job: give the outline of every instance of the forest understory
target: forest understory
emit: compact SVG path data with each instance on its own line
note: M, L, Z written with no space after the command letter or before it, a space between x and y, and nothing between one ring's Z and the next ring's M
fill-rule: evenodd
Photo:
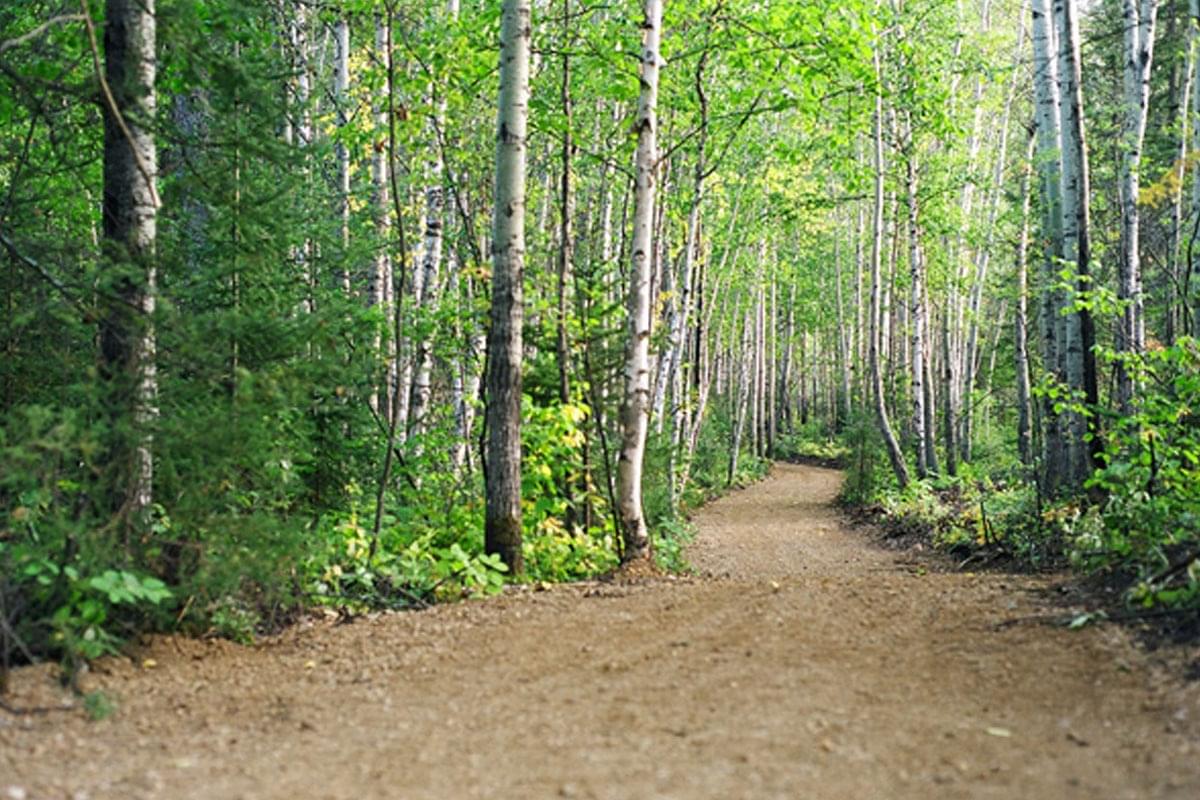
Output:
M1192 798L1200 794L1200 684L1180 681L1179 667L1196 649L1146 652L1121 627L1103 623L1073 630L1039 621L1064 614L1057 576L958 572L930 551L888 551L878 530L849 523L834 503L842 473L811 466L777 464L768 479L710 504L697 514L698 535L687 554L699 574L513 588L496 597L407 613L372 613L343 624L314 617L250 648L222 640L156 636L128 657L103 658L81 681L105 699L108 715L92 721L84 708L30 716L0 715L0 793L29 800L132 798L422 798L426 797L935 798ZM55 670L43 664L13 674L11 703L42 706L75 703L57 686Z

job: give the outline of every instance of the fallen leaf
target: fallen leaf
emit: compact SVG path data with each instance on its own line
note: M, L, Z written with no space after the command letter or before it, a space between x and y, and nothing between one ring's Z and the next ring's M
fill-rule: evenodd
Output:
M151 658L147 658L143 660L141 665L143 669L152 669L157 667L157 661Z

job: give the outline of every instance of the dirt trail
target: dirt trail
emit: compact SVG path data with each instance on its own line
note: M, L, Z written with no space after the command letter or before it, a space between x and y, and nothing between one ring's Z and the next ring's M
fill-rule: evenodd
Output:
M827 469L779 465L767 481L712 504L697 517L700 533L691 555L704 578L569 586L407 614L384 615L343 626L305 625L256 648L165 639L138 656L158 662L152 669L124 660L92 679L119 703L116 715L95 724L76 714L17 719L0 712L0 798L207 798L261 800L436 798L1200 798L1200 707L1195 689L1158 681L1148 659L1112 627L1072 632L1029 623L997 628L997 622L1041 612L1042 579L929 571L874 547L829 506L840 477ZM18 700L36 700L49 682L44 668L18 673Z

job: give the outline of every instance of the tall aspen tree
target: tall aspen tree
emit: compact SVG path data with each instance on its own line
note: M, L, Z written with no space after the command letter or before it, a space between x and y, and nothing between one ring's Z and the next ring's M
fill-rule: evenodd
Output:
M499 554L514 574L522 572L521 456L520 425L521 420L523 292L526 157L531 31L531 0L503 0L501 23L500 86L498 106L495 194L493 213L493 275L488 353L486 422L488 427L486 475L485 548L489 554Z
M625 391L620 414L622 438L617 471L618 509L624 544L623 560L627 562L650 556L650 541L642 503L642 485L650 396L651 276L654 250L653 228L656 203L655 177L658 167L657 134L657 103L659 71L663 61L660 51L662 16L662 0L643 0L643 12L639 99L635 124L638 140L636 155L636 190L627 309L628 321L625 361Z
M418 267L421 272L421 296L416 305L428 315L435 311L439 300L441 283L439 279L445 246L445 192L443 183L446 171L439 135L445 124L447 103L443 93L433 98L434 114L428 132L433 154L428 162L425 188L424 229L421 262ZM423 432L432 397L433 345L433 328L427 323L421 326L414 354L414 370L412 382L410 408L410 433L417 435ZM459 0L448 0L443 19L452 21L458 17Z
M343 264L339 277L342 289L348 295L351 290L351 275L346 254L350 243L350 158L349 149L343 140L339 139L335 145L338 191L337 201ZM335 41L334 96L338 132L343 132L349 124L349 70L350 26L347 18L341 15L335 25Z
M924 479L930 472L928 446L929 440L925 428L927 417L925 405L927 399L924 384L926 370L924 365L926 328L924 285L925 281L924 258L921 247L918 188L918 169L915 152L908 152L906 160L906 192L907 196L910 284L911 340L911 352L912 366L911 372L913 437L917 448L917 475ZM911 120L906 120L905 133L905 144L911 151L913 147Z
M875 175L874 184L874 210L872 226L870 320L868 357L876 420L898 483L903 489L909 482L909 475L900 446L891 427L887 411L880 352L882 312L882 267L885 221L885 204L884 115L882 86L875 90L873 156ZM881 42L875 42L873 56L875 73L878 80L882 75L880 51Z
M390 319L392 302L392 261L390 255L391 223L391 203L389 192L388 100L390 93L389 81L384 81L373 99L374 142L371 163L371 205L376 236L375 251L370 273L368 293L368 306L382 309L384 320ZM382 352L382 338L376 335L374 343L377 356L384 358L385 388L372 399L373 409L384 409L385 418L390 419L393 412L396 374L394 337L388 341L387 352ZM390 20L384 14L376 14L374 19L375 33L374 56L382 67L389 63L388 49Z
M1032 0L1032 31L1036 134L1036 160L1040 190L1042 289L1038 312L1042 358L1045 368L1060 381L1066 381L1061 367L1065 344L1060 337L1062 293L1055 289L1062 251L1061 118L1055 31L1050 0ZM1042 476L1043 486L1053 494L1064 478L1066 459L1064 421L1056 411L1053 399L1047 395L1042 402L1043 427Z
M1054 11L1058 44L1061 130L1062 140L1062 257L1075 270L1078 291L1090 291L1090 187L1082 99L1078 10L1075 0L1055 0ZM1077 400L1095 408L1098 398L1095 357L1093 350L1095 335L1090 311L1084 306L1066 315L1065 368L1067 384ZM1079 409L1067 413L1067 474L1069 486L1078 490L1091 470L1093 449L1100 444L1095 439L1087 441L1089 418Z
M1147 121L1150 93L1150 79L1158 4L1157 0L1123 0L1124 50L1124 113L1121 142L1120 191L1121 215L1121 254L1119 260L1118 298L1124 302L1117 331L1117 351L1132 357L1140 356L1145 351L1145 329L1140 258L1139 201L1141 156ZM1125 413L1132 411L1135 383L1133 375L1124 362L1117 362L1117 401Z
M1017 408L1017 440L1019 457L1025 466L1033 465L1033 421L1028 343L1028 274L1029 218L1031 199L1031 181L1032 163L1035 155L1036 139L1032 134L1028 141L1026 156L1021 172L1021 206L1020 229L1016 252L1017 282L1017 307L1014 328L1014 364L1016 372Z

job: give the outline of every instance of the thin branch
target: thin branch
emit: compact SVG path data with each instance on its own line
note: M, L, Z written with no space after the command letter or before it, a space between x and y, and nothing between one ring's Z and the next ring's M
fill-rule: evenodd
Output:
M35 260L23 254L9 238L0 231L0 243L11 255L17 261L40 276L49 284L71 305L83 314L84 319L90 321L94 319L92 312L73 297L65 285Z
M83 21L85 16L78 14L66 14L54 17L25 34L6 41L0 42L0 54L37 37L55 25L73 22Z

